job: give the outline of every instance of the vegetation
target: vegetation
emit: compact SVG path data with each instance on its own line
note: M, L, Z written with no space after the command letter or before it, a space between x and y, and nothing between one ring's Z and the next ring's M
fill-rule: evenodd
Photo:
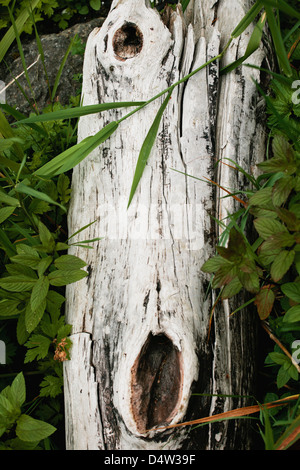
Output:
M207 63L146 102L132 103L111 103L79 108L78 97L70 97L70 105L62 107L55 99L55 90L61 74L61 68L53 89L49 89L50 105L39 111L33 105L29 118L6 105L1 105L0 124L0 338L6 345L6 363L0 376L0 449L48 449L63 445L54 438L63 431L62 382L62 362L68 359L71 343L69 336L72 327L65 323L63 310L65 285L79 280L87 275L84 261L68 254L69 245L80 243L90 249L92 241L77 242L77 234L67 234L66 217L70 195L71 169L118 128L120 122L158 98L166 96L144 142L137 165L128 205L134 196L137 186L142 183L142 174L153 145L163 113L174 88L208 65ZM270 385L266 393L265 402L287 399L280 407L260 407L261 433L266 449L287 448L299 437L300 285L300 211L299 189L300 183L299 144L299 33L300 15L293 7L294 2L258 0L232 33L232 37L221 53L210 61L220 60L232 40L242 34L246 27L259 16L244 56L220 72L229 73L247 59L260 44L265 23L269 25L278 64L276 72L266 71L273 77L267 95L259 89L266 99L268 116L269 144L265 161L259 165L262 174L256 178L230 162L249 179L250 189L244 195L241 208L226 221L218 221L226 227L214 257L206 261L202 269L212 274L212 288L217 290L219 299L228 299L246 290L251 299L234 313L249 305L255 306L263 326L274 341L274 350L267 352L265 363ZM26 77L29 81L20 38L21 30L34 31L42 59L43 53L36 25L44 12L55 20L56 1L31 0L31 9L23 8L25 1L0 1L0 8L6 7L3 28L11 25L0 43L0 61L4 57L13 40L17 41ZM76 145L77 119L82 115L117 107L135 107L118 122L112 122L95 134ZM65 8L71 3L73 8L98 7L100 2L70 2L62 2ZM255 227L255 240L250 239L245 229L246 223ZM8 123L7 116L14 117L14 124ZM184 9L189 2L182 2ZM29 388L27 378L31 379Z

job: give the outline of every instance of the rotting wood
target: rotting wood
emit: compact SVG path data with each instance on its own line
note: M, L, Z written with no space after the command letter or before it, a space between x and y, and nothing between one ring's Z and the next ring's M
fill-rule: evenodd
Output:
M67 319L73 326L74 351L69 362L65 364L65 388L67 443L68 449L175 449L182 448L217 449L247 447L247 429L241 424L220 423L191 432L189 428L160 431L161 426L225 411L244 404L244 400L227 397L209 397L208 394L243 395L252 393L255 375L253 322L249 315L230 318L230 305L225 303L217 307L209 341L208 332L211 308L214 300L207 292L209 278L201 272L201 265L215 250L218 232L211 216L217 213L223 218L232 207L228 200L218 201L214 187L193 178L207 177L227 187L240 185L239 175L224 165L215 166L216 160L230 158L249 170L264 153L263 125L257 114L259 99L250 75L259 79L259 72L244 67L225 77L219 78L219 64L213 63L173 92L161 123L158 137L133 200L127 211L127 205L133 174L141 146L161 102L155 102L123 122L115 134L74 169L69 224L70 234L96 220L84 233L84 238L104 237L91 251L73 247L71 252L86 260L89 268L89 277L67 288ZM115 0L103 27L90 35L86 48L83 76L83 101L85 105L113 101L142 101L155 95L217 54L248 7L248 2L191 1L184 20L180 7L174 12L170 9L164 19L145 1ZM95 133L109 122L120 118L127 110L114 110L97 116L80 118L79 140ZM229 62L244 53L250 30L233 43L228 52ZM253 56L252 64L261 65L265 55L262 49ZM193 391L202 394L201 398L190 397ZM88 403L89 413L81 416ZM172 398L165 399L168 388Z

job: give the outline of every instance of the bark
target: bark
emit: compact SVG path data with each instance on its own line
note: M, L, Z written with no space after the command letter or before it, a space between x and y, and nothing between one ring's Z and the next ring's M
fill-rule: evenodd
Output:
M214 186L205 181L205 177L218 182L224 187L238 189L245 184L236 170L216 162L230 158L250 172L264 153L264 136L259 97L251 78L260 79L258 70L242 67L227 76L219 77L219 68L243 55L251 32L251 27L233 43L223 64L213 63L175 89L162 119L157 139L131 205L126 209L139 152L164 96L123 122L109 140L91 153L73 172L72 199L69 215L69 234L96 220L82 235L83 239L103 237L91 250L75 247L70 251L87 261L89 277L67 288L67 321L73 325L71 361L65 364L65 388L67 449L243 449L250 445L249 428L240 422L216 424L193 431L188 427L165 430L157 429L162 426L227 410L247 403L245 398L216 397L211 395L250 395L255 381L255 327L251 313L246 312L230 318L230 303L217 304L210 331L210 318L214 297L209 288L209 277L200 270L202 265L215 251L219 231L212 217L224 218L233 208L230 199L220 199ZM139 101L149 99L219 53L237 24L249 7L249 1L191 1L184 17L179 6L162 17L144 0L115 0L102 28L93 30L87 42L83 74L83 101L84 105L115 101ZM99 130L110 121L119 119L129 110L119 109L79 119L79 141ZM261 48L251 59L251 63L261 66L266 54Z

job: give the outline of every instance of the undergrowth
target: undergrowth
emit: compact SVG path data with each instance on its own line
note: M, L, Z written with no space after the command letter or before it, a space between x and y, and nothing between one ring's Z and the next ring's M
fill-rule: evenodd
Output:
M86 277L85 262L68 254L69 245L80 243L89 248L89 241L77 242L77 234L67 234L66 216L70 197L71 169L112 134L122 121L148 104L166 94L141 151L133 181L129 204L133 198L156 137L161 118L174 88L205 67L207 63L146 102L134 103L110 103L88 107L79 107L78 97L70 98L69 106L61 106L56 100L55 90L60 77L49 91L50 103L44 110L38 110L33 105L29 119L7 105L1 105L0 124L0 339L5 347L6 364L0 367L0 449L52 449L59 445L54 437L63 433L63 392L62 363L69 358L71 343L69 336L71 328L64 319L65 286ZM261 434L266 449L287 448L295 441L299 433L300 289L300 241L299 86L299 15L283 0L277 2L269 1L257 1L233 32L229 42L221 53L211 61L220 59L233 39L239 36L262 10L261 20L257 22L244 57L227 67L222 73L229 73L251 55L260 44L266 19L269 23L278 64L276 74L272 72L271 88L265 97L267 105L269 145L265 161L259 165L262 174L256 178L239 168L249 180L251 194L237 214L233 214L226 229L227 241L218 246L216 256L206 261L202 269L212 274L212 288L217 290L220 300L226 300L246 289L251 297L248 304L254 304L263 327L274 342L274 350L268 352L265 363L270 386L265 395L266 402L294 396L290 404L274 409L261 408ZM122 106L135 108L119 121L110 123L96 134L76 144L77 119L82 115ZM11 28L0 43L0 60L4 57L13 40L17 41L26 77L29 81L19 34L25 27L33 28L41 57L43 53L35 24L38 17L32 14L39 2L31 0L32 11L22 11L15 22L11 11L7 10ZM258 236L251 242L244 229L247 220L254 227ZM40 2L39 8L53 8L56 2ZM1 7L13 3L17 7L24 2L1 1ZM288 16L282 27L282 9ZM15 119L14 124L8 124L7 115ZM94 8L100 2L88 2ZM74 3L76 9L84 2ZM164 2L152 2L155 7Z

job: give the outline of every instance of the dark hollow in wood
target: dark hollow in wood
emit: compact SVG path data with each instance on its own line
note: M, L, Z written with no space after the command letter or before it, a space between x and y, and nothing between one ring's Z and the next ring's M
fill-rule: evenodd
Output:
M180 358L181 354L168 337L164 334L156 335L150 333L144 345L131 370L132 379L131 392L131 402L132 412L139 432L143 432L156 426L169 423L176 413L181 394L182 375L181 373Z
M139 54L143 46L143 37L142 33L138 27L133 23L129 22L125 22L122 27L118 29L115 33L113 37L113 48L116 58L123 61L134 57Z

